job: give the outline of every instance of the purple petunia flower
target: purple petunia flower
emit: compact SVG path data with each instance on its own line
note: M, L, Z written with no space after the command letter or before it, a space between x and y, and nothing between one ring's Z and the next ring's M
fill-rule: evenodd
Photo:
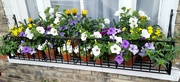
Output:
M25 37L25 35L26 37L25 32L22 31L18 36L21 37Z
M61 26L58 28L59 30L60 31L64 28Z
M20 45L23 45L25 43L22 39Z
M32 55L37 52L35 50L34 48L33 48L32 48L29 53Z
M110 35L114 34L115 32L115 28L112 27L108 29L107 34Z
M27 46L24 46L22 52L23 54L28 53L31 51L31 48Z
M38 26L42 26L42 23L40 22L39 21Z
M134 55L138 53L139 51L138 47L137 46L137 45L130 44L129 52L130 50L133 54Z
M48 44L51 49L53 48L53 44L50 43Z
M64 37L65 33L64 32L60 32L60 36L63 37Z
M122 63L124 60L122 56L123 55L117 55L114 60L119 64L123 64Z
M76 15L77 18L80 18L82 16L80 15Z
M102 35L103 35L107 34L108 28L103 28L101 32L99 33Z
M69 22L70 25L73 25L73 21L71 19Z
M122 47L126 49L128 48L130 43L128 42L130 41L124 40L123 40L121 44Z
M115 34L122 32L122 30L120 29L115 29Z
M47 30L48 32L51 28L51 26L49 24L46 29L45 27L46 32Z
M66 25L65 24L64 29L68 29L68 26Z
M145 46L146 48L154 50L155 48L153 43L146 43Z
M78 22L78 20L75 20L73 22L75 26Z
M146 51L145 47L142 47L142 48L139 54L140 56L144 56L145 54L145 49Z

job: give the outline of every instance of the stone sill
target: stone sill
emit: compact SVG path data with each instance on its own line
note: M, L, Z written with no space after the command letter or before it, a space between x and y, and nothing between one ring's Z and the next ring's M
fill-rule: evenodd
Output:
M127 70L115 69L104 68L94 67L85 66L73 65L64 64L54 63L46 62L30 61L25 60L9 59L8 57L9 62L12 63L24 64L35 65L43 66L54 67L66 68L73 69L86 70L91 71L104 72L109 73L113 73L118 74L131 76L142 77L156 79L163 80L174 81L178 81L180 78L180 70L178 69L172 68L171 73L171 75L164 74L150 73L146 72L134 71Z

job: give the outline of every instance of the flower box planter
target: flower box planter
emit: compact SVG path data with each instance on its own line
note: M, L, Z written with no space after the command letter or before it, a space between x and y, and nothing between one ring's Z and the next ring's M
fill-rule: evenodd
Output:
M69 53L65 54L67 53L62 53L62 54L64 61L68 62L69 61L71 60L71 54Z
M89 62L89 61L91 57L91 55L89 54L86 56L80 56L81 60L86 63Z
M45 50L45 54L47 58L48 59L55 59L55 50L53 49L48 49L50 50Z

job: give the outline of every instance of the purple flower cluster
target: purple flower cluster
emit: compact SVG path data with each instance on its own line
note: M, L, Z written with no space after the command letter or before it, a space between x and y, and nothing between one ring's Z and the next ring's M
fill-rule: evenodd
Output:
M69 23L71 25L76 25L78 22L78 20L70 20Z
M24 37L28 36L24 33L26 32L21 31L23 32L19 32L21 33L17 36L20 37Z
M140 56L144 56L146 51L146 49L155 50L154 44L152 43L148 43L150 42L146 43L145 44L142 48L140 53L139 54Z
M37 52L35 50L34 48L27 47L29 46L24 46L22 52L20 53L24 54L29 53L32 55Z
M123 64L122 63L124 60L122 56L123 55L118 55L115 57L115 61L119 64Z
M130 44L129 41L125 40L123 40L121 44L121 46L125 49L127 49L128 48Z
M130 44L129 52L130 51L134 54L132 55L136 55L139 51L138 47L136 46L138 45Z

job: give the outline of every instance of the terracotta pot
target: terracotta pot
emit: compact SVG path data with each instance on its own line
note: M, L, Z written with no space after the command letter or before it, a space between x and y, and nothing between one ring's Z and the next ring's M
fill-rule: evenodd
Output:
M124 61L124 65L127 66L132 66L133 65L136 58L136 56L133 56L133 60L131 57L128 61Z
M55 59L55 50L53 49L48 49L50 50L45 50L45 52L47 59Z
M22 53L16 53L16 55L18 58L21 54Z
M43 58L43 51L42 50L38 50L36 54L35 52L35 58Z
M98 60L100 59L96 59L96 64L102 64L103 63L103 59Z
M62 53L62 54L64 61L68 61L71 60L71 54L69 53L65 54L67 53Z
M116 61L114 59L116 58L112 55L109 55L109 60L114 61Z
M27 58L32 58L32 55L30 53L26 53L25 56Z
M87 56L87 59L86 56L80 56L81 60L86 63L87 61L88 63L91 57L91 55L89 53Z
M150 61L150 58L148 56L144 56L143 58L142 56L142 61Z
M161 65L159 66L155 66L156 69L161 70L165 68Z

